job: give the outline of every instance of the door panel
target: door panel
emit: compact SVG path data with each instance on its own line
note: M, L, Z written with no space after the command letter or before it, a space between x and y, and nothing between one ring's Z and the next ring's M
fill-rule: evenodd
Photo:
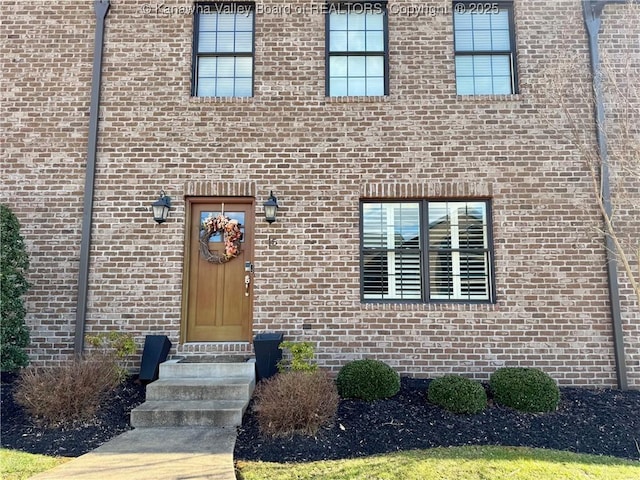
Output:
M253 200L233 198L188 199L190 225L185 257L184 322L184 339L188 342L207 342L250 341L252 322L252 292L253 272L245 272L245 262L251 264L253 260ZM200 237L202 233L202 222L210 215L216 216L223 212L228 217L239 221L243 235L238 256L222 264L208 262L200 253ZM208 245L210 252L224 253L224 239L221 234L210 236ZM245 282L247 275L250 282L247 289Z

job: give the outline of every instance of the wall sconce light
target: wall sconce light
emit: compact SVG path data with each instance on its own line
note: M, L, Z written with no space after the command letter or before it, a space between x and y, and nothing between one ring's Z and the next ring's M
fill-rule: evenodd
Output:
M266 202L263 203L265 216L266 221L270 224L276 221L278 206L277 199L274 195L272 190L269 197Z
M155 221L160 224L165 222L169 216L169 212L171 208L171 198L165 195L164 189L162 190L158 199L152 204L153 216Z

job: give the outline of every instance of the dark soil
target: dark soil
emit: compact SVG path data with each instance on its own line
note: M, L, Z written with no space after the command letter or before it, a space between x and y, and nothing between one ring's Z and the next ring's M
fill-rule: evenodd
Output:
M12 394L17 376L3 373L1 388L1 421L0 430L2 447L26 452L67 457L76 457L96 448L115 436L131 429L129 422L129 411L145 401L145 386L135 383L135 378L131 378L120 386L106 398L97 416L89 421L59 428L44 428L33 422L21 407L14 402Z
M402 378L400 392L392 398L369 403L355 400L341 400L334 424L319 431L315 437L294 436L281 439L271 439L261 436L250 406L240 428L235 450L235 460L255 460L275 462L302 462L326 459L362 457L381 453L446 446L477 445L527 446L615 456L640 461L640 391L621 391L606 389L561 388L561 402L556 412L545 414L526 414L493 404L483 412L475 415L455 415L426 402L425 395L429 380Z
M401 392L389 399L372 402L341 400L334 424L320 430L315 437L296 436L277 439L264 438L260 434L250 404L239 432L234 455L237 460L256 460L282 462L298 462L356 457L402 450L460 445L505 445L539 447L577 452L610 455L640 461L640 391L624 392L608 389L561 388L562 399L558 411L547 414L523 414L494 404L478 415L455 415L427 403L424 396L429 381L403 378ZM45 429L32 422L21 408L13 402L12 394L16 377L2 374L1 447L35 453L73 457L82 455L130 428L129 411L144 401L144 386L130 380L109 396L100 412L92 421L66 428Z

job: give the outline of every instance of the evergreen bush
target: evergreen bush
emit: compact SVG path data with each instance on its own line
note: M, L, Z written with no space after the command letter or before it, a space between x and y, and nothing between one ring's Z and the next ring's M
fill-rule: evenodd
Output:
M493 373L490 379L490 388L497 403L525 412L548 412L553 411L557 408L560 398L560 393L555 381L548 375L541 370L530 368L509 367L500 369Z
M400 375L389 366L381 361L369 359L351 361L341 368L336 380L338 392L342 398L355 398L370 401L391 397L399 391L400 387Z
M487 396L484 388L480 383L467 378L456 375L448 375L431 381L428 388L427 397L428 401L441 407L451 412L461 414L474 414L480 412L486 408L487 404Z
M0 268L0 335L1 339L0 370L5 371L15 371L28 364L28 357L25 349L29 343L29 332L25 324L26 310L23 297L30 286L26 278L26 273L29 266L29 258L25 248L24 241L20 233L20 224L14 213L5 205L0 205L0 247L1 251Z

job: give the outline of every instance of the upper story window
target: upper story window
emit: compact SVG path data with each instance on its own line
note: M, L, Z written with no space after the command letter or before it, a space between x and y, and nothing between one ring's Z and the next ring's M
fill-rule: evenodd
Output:
M454 201L406 201L364 201L361 205L361 293L363 301L469 302L494 302L494 287L489 202L484 200Z
M513 13L513 2L461 2L453 1L456 79L457 93L461 95L510 94L517 93L516 55Z
M254 41L254 9L252 4L221 4L196 4L194 24L194 51L192 83L192 95L204 97L251 97L253 93Z
M328 3L326 26L327 63L326 70L326 92L328 96L377 96L388 95L388 28L386 3L378 2L350 2L346 3Z

